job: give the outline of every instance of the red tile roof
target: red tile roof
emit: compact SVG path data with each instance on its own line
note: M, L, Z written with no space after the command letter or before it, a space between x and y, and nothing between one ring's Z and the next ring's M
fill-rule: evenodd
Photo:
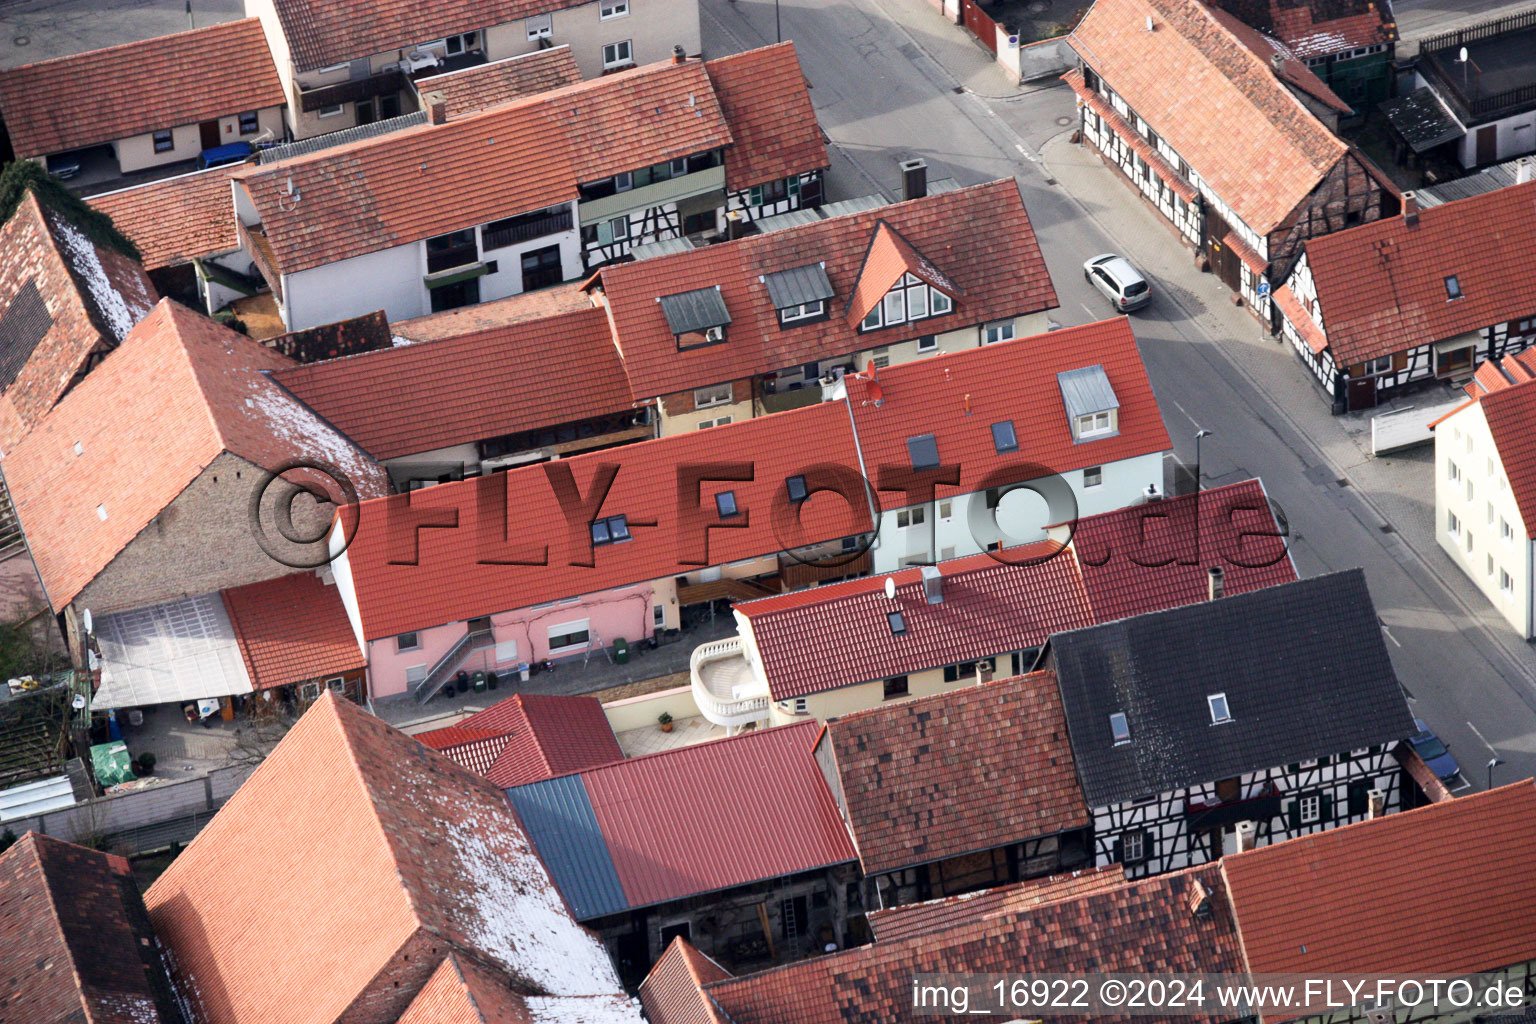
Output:
M96 245L68 219L45 208L30 189L0 230L0 248L7 256L0 274L0 454L6 454L104 354L115 348L152 306L158 294L139 263L112 249Z
M1105 622L1206 600L1209 592L1208 567L1222 567L1224 594L1233 595L1297 580L1297 573L1273 512L1261 482L1255 479L1084 518L1078 522L1071 541L1096 622Z
M1536 185L1535 181L1420 210L1413 226L1399 215L1307 241L1306 256L1320 305L1322 324L1336 364L1342 368L1534 313L1532 300L1523 283L1530 238L1536 235ZM1445 280L1457 276L1462 298L1450 299ZM1473 236L1477 245L1464 244Z
M915 973L986 973L1079 974L1127 972L1152 974L1241 972L1242 957L1218 867L1201 867L1131 883L903 939L864 946L756 974L710 983L704 989L734 1024L845 1024L849 1021L879 1021L883 1024L916 1024L933 1019L914 1010L911 979ZM1211 916L1197 919L1188 908L1192 887L1198 880L1213 896ZM1138 1017L1137 1021L1221 1022L1231 1013L1214 1009L1194 1016ZM1097 1015L1095 1021L1130 1021L1130 1015ZM1012 1020L1013 1014L972 1019Z
M1312 352L1318 354L1328 347L1328 338L1317 324L1310 313L1302 304L1289 285L1284 285L1272 293L1273 300L1287 321L1293 326Z
M793 42L784 42L709 61L705 65L735 139L726 159L726 188L732 191L828 166L829 159Z
M1398 37L1390 4L1367 0L1223 0L1221 6L1254 27L1281 39L1302 59L1329 55L1340 51L1395 41Z
M414 85L419 96L434 92L443 94L449 118L481 110L498 104L580 82L581 75L569 46L563 45L544 50L538 50L449 73L417 79Z
M1249 46L1199 0L1097 0L1068 40L1086 63L1191 166L1252 230L1265 235L1282 224L1349 150L1277 77L1268 59ZM1150 16L1155 31L1145 30Z
M730 974L682 937L677 937L664 952L639 987L639 997L650 1024L722 1024L713 1003L702 991L703 984L729 978Z
M362 670L367 665L334 584L326 584L312 572L302 572L224 591L223 598L254 689L261 690Z
M1342 827L1224 858L1221 863L1241 932L1249 970L1258 973L1367 973L1464 975L1536 960L1536 877L1529 869L1530 850L1536 845L1536 792L1530 779L1497 789ZM1477 867L1467 870L1469 856Z
M417 734L414 738L505 789L610 763L625 757L599 702L593 697L519 694L463 719L454 726Z
M195 258L203 258L232 252L240 247L236 235L231 176L241 165L223 166L90 197L89 202L112 218L114 225L138 247L145 269L152 270L189 263Z
M1090 825L1093 820L1079 788L1055 675L1041 672L864 710L826 722L848 820L866 876L970 854Z
M1181 177L1164 156L1127 124L1117 111L1098 94L1086 86L1082 69L1075 69L1061 76L1083 103L1097 114L1120 139L1124 140L1173 192L1186 202L1194 202L1199 195L1198 190Z
M179 989L205 1024L330 1024L363 997L379 1019L395 1019L427 983L436 963L425 947L504 971L517 992L569 996L617 993L618 979L600 941L575 924L501 791L353 705L328 693L312 706L245 783L150 888L145 898L157 933L172 953ZM346 949L346 956L278 956L266 958L260 971L250 970L250 950L293 950L303 948ZM228 880L259 868L267 883L231 886Z
M275 469L296 459L320 459L339 467L362 497L381 494L387 489L385 474L376 464L280 390L262 373L288 365L288 359L166 298L135 327L125 340L11 452L5 463L6 481L51 603L61 610L225 450L263 468ZM131 406L123 405L123 395L135 396Z
M395 1024L643 1024L638 1006L624 994L550 997L524 995L509 986L506 978L489 971L456 952L446 956Z
M941 354L879 370L873 382L864 372L845 378L858 425L863 461L880 495L882 508L898 508L915 503L900 490L886 489L882 473L903 483L913 476L906 439L918 433L933 433L943 466L960 468L958 487L941 486L937 494L969 493L998 485L997 472L1016 466L1021 470L1009 482L1040 477L1040 466L1055 474L1166 451L1172 447L1131 328L1125 317L1116 318L965 351ZM1101 365L1119 403L1117 435L1076 443L1058 379L1059 373ZM997 453L990 425L1003 420L1012 420L1020 450L1006 454Z
M1498 454L1499 461L1517 503L1527 536L1536 535L1536 385L1528 381L1482 397L1480 403Z
M582 773L586 791L628 903L633 908L853 861L857 855L812 752L821 730L816 722L802 722L628 759ZM707 827L677 827L680 809Z
M603 269L600 279L623 351L634 397L638 400L797 366L812 360L848 355L923 333L940 333L992 320L1055 308L1057 299L1016 185L1011 178L676 254ZM887 223L963 293L951 313L902 327L859 333L840 317L781 330L762 276L821 262L835 292L829 308L838 313L853 293L879 223ZM657 298L718 285L731 318L724 343L679 351Z
M1125 874L1122 865L1110 865L1033 879L985 890L913 904L871 911L867 918L878 942L891 942L929 932L945 930L970 921L1011 914L1046 903L1074 899L1086 893L1117 888L1125 883Z
M1049 542L1004 551L1005 563L989 552L940 563L944 602L928 604L919 567L736 604L734 609L748 620L773 700L781 701L846 686L1043 645L1051 634L1094 623L1074 558ZM907 629L900 635L892 634L887 615L899 609ZM894 602L885 597L885 580L894 579L898 593Z
M381 460L629 410L632 405L626 378L602 308L591 307L506 327L496 327L447 339L398 347L288 368L275 374L276 380L332 425Z
M170 1024L181 1020L174 1010L154 936L128 861L28 831L0 856L0 970L6 979L0 990L0 1018L33 1024Z
M1210 12L1225 29L1264 61L1269 63L1277 77L1286 83L1310 95L1317 101L1339 113L1348 116L1353 112L1351 107L1341 99L1306 65L1305 61L1283 42L1251 27L1213 4ZM1276 66L1273 62L1277 55L1281 62Z
M36 157L110 142L158 130L189 125L285 103L285 96L259 21L249 18L0 70L0 100L17 157Z
M594 302L577 281L534 291L393 323L390 328L395 336L419 342L457 338L593 307Z
M363 503L346 558L355 584L363 635L369 639L693 571L701 567L775 553L787 547L867 532L872 523L860 489L846 502L834 497L807 503L798 526L770 513L789 476L808 472L801 437L816 437L850 469L857 465L847 409L839 402L587 454ZM595 477L613 466L617 474L598 510L580 511L580 502L558 498L551 482L568 470L580 494L591 497ZM626 515L633 541L591 548L588 527L592 515ZM713 494L732 489L744 515L741 528L723 528L715 514ZM696 511L691 493L679 498L680 479L695 470L706 477L750 472L754 479L700 483ZM403 524L427 520L458 523L457 529L411 529ZM548 564L517 564L511 559L536 560L547 556Z
M890 224L882 220L877 222L855 284L847 302L845 319L849 327L856 330L860 323L891 288L908 273L954 299L960 298L961 289L922 255Z

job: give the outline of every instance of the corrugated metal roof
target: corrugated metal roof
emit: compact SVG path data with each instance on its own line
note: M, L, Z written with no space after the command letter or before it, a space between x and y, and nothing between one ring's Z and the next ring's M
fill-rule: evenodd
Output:
M1074 419L1080 416L1119 408L1118 400L1102 365L1097 365L1058 373L1057 377L1068 416Z
M95 630L102 658L101 684L91 703L95 710L176 702L253 692L252 686L223 602L218 594L197 596L98 617Z
M577 920L583 921L625 910L629 905L580 774L545 780L506 791L509 799Z
M636 261L662 256L686 252L690 251L696 247L687 237L664 239L636 246L629 251L629 255Z
M680 335L702 331L707 328L729 324L730 318L718 285L662 297L658 299L673 335Z
M775 309L785 309L831 298L835 293L827 276L824 262L768 274L762 278Z
M1421 207L1428 208L1452 201L1481 195L1520 183L1518 177L1520 163L1532 159L1527 156L1485 168L1476 173L1434 185L1414 190Z
M875 209L888 205L888 201L882 195L867 195L824 205L818 208L804 208L757 220L753 225L761 232L765 233L809 224L817 221ZM959 187L956 183L945 189L930 189L931 194L938 191L949 191Z
M427 123L428 117L427 111L422 110L294 142L267 147L259 151L259 164L267 165L387 134L404 129Z
M0 791L0 821L6 821L40 814L73 806L76 802L71 783L67 776L62 775L27 783Z

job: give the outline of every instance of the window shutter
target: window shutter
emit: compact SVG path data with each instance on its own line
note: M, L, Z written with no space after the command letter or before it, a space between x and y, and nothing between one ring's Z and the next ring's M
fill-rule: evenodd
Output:
M1143 861L1149 861L1156 855L1155 842L1155 835L1154 831L1149 829L1142 832L1142 845Z
M1330 823L1333 819L1333 798L1331 794L1325 792L1320 795L1320 813L1319 815L1320 823Z
M1364 815L1368 810L1368 791L1366 782L1357 781L1351 783L1348 790L1348 816L1353 817Z
M1289 829L1293 832L1298 832L1301 827L1301 816L1300 799L1298 798L1291 800L1288 809L1288 823Z
M1113 842L1113 849L1112 858L1115 863L1124 864L1124 840L1123 836L1117 836Z

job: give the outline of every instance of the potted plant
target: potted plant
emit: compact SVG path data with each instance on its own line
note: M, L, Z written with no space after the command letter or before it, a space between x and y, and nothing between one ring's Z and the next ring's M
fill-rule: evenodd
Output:
M152 774L157 761L157 756L151 752L145 752L139 756L138 762L143 775L147 776Z
M663 711L658 717L658 721L660 725L661 731L670 733L673 729L673 718L669 712Z

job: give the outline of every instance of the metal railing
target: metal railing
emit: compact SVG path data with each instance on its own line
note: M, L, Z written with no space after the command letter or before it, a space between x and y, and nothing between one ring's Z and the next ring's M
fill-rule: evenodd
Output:
M570 230L572 226L572 215L569 206L564 206L554 210L511 218L488 225L483 231L482 248L487 250L506 246Z
M8 554L21 546L23 538L21 528L12 501L3 481L0 479L0 557Z
M1451 49L1458 49L1462 46L1508 33L1536 27L1536 8L1488 22L1424 38L1420 42L1420 53L1424 54Z
M701 714L712 723L731 730L768 719L768 695L760 692L741 696L717 692L729 685L734 692L745 686L757 688L745 659L740 637L729 637L700 645L690 655L690 680L693 696ZM711 673L710 666L716 663L731 660L740 661L734 672L722 667ZM751 682L740 682L743 678Z
M437 693L471 651L494 645L494 638L491 630L469 631L436 663L412 693L418 703L425 703Z

